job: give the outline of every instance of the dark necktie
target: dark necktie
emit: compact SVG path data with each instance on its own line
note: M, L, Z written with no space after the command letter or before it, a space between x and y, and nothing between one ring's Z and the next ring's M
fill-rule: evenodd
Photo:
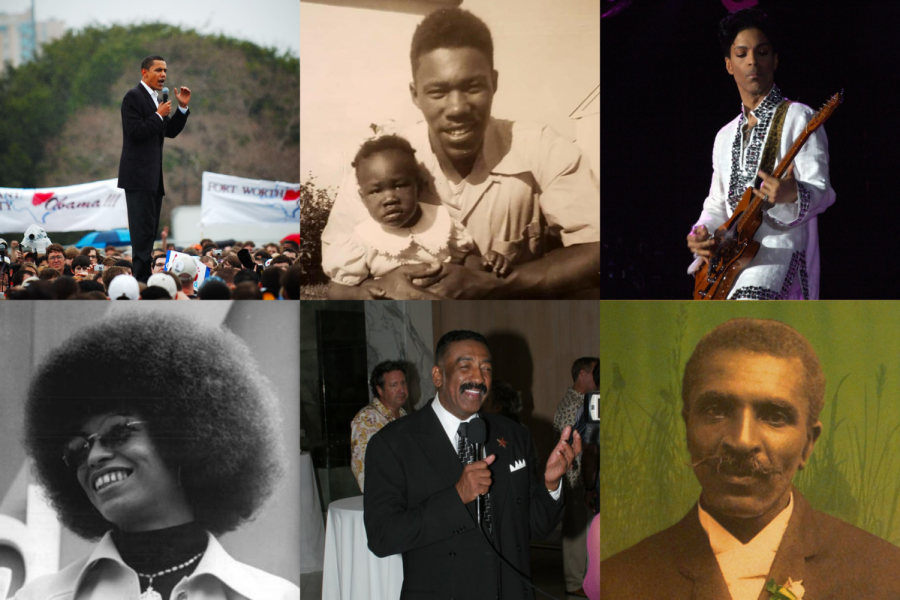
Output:
M463 465L467 465L475 462L475 453L474 444L469 444L467 436L467 423L463 422L459 424L458 433L458 454ZM483 522L486 526L489 537L493 540L493 531L491 518L490 497L490 493L486 493L484 499Z

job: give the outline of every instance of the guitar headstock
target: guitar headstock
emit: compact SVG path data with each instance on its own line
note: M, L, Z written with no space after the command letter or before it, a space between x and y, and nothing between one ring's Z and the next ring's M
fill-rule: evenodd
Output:
M807 128L808 131L813 131L826 121L843 101L843 96L844 92L843 89L830 98L819 110L808 123Z

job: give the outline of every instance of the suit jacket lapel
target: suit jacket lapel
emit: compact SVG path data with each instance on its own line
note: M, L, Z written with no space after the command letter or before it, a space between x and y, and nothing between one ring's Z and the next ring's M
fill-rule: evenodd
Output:
M452 447L440 422L431 405L434 399L418 412L422 412L419 427L415 434L417 440L422 449L424 458L431 463L435 471L446 481L454 483L458 481L462 473L463 467L456 452Z
M802 581L805 576L805 559L815 554L821 546L817 528L812 521L811 507L795 487L793 493L794 508L786 530L778 549L766 581L774 579L777 585L785 585L789 578L794 581ZM770 600L771 594L763 588L757 600Z
M510 467L514 450L512 443L507 443L505 448L500 445L498 440L503 437L505 442L509 442L507 438L511 437L504 427L495 419L485 419L488 424L488 438L485 445L486 456L495 454L495 460L490 467L492 475L492 484L490 489L492 509L491 513L495 531L499 531L500 523L498 518L505 511L497 510L505 502L511 477ZM525 459L524 455L516 458ZM524 468L531 468L532 465L528 465Z
M722 600L731 598L728 588L712 550L706 533L700 524L697 505L676 525L679 536L683 541L679 543L679 547L672 550L679 552L678 569L686 577L695 582L691 600Z
M141 91L144 98L149 105L153 112L156 112L157 108L154 102L152 97L142 83L139 83L136 87Z

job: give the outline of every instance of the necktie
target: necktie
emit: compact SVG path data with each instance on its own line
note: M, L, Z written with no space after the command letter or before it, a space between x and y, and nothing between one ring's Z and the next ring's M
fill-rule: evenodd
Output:
M464 422L459 425L458 432L458 454L463 465L467 465L475 462L475 453L474 444L470 444L467 437L467 423ZM484 499L483 522L486 526L489 537L493 540L493 532L491 516L490 499L490 493L486 493Z

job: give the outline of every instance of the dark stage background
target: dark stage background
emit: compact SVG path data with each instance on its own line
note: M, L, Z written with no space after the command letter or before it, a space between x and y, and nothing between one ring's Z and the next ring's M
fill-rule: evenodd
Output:
M602 19L601 53L601 171L604 299L689 299L693 290L693 278L685 274L692 257L686 247L686 234L699 216L710 185L712 147L717 131L738 115L741 103L733 77L727 73L716 34L718 21L728 13L720 0L634 0L617 14ZM845 89L844 103L824 126L829 138L831 182L836 192L836 203L819 216L821 259L821 299L900 298L894 249L898 241L900 150L895 105L900 84L900 2L867 2L799 0L788 2L758 2L779 24L779 65L774 80L787 97L817 109L838 90ZM628 0L602 1L604 13Z

